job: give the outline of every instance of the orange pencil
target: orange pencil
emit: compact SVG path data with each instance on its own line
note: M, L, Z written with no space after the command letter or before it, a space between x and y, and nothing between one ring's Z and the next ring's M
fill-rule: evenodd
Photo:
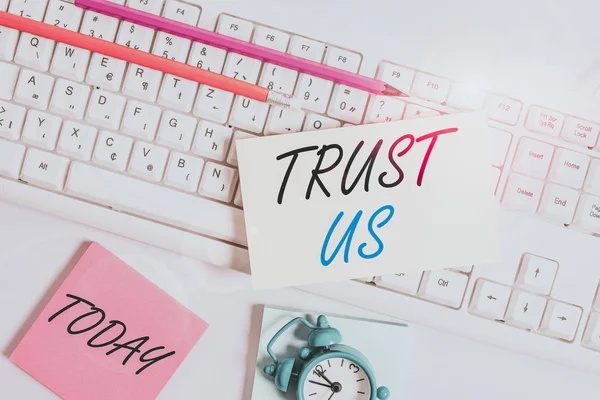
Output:
M293 96L278 92L216 73L131 48L37 21L5 12L0 11L0 25L88 50L157 70L220 89L263 102L288 107L298 108Z

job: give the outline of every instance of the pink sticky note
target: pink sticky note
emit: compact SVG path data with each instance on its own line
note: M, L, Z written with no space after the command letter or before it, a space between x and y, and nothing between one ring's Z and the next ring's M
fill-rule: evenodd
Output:
M110 400L127 399L154 399L209 325L111 253L96 243L92 243L54 295L10 357L13 362L64 399Z

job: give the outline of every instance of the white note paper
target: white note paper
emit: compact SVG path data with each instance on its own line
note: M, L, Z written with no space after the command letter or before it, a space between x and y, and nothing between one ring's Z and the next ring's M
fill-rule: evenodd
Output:
M497 202L493 194L495 185L489 150L486 120L480 115L473 113L451 115L427 119L378 124L240 140L236 141L253 284L256 289L316 283L394 273L463 266L497 261L499 257L497 233Z

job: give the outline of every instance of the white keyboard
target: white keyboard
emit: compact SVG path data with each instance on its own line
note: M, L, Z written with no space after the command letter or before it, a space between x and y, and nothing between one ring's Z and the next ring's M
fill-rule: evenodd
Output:
M15 202L226 267L248 269L242 198L239 190L235 144L236 138L331 128L349 124L384 122L473 110L486 112L493 144L493 164L497 170L496 194L502 206L503 261L497 265L396 275L305 288L312 291L415 322L433 326L557 362L598 373L600 345L599 247L600 223L600 117L573 107L559 108L533 99L476 90L465 84L403 63L402 55L381 44L367 48L333 33L343 44L330 43L316 34L309 38L311 29L325 35L326 30L306 26L305 32L291 31L284 26L272 26L248 15L253 7L229 2L218 4L154 0L128 0L130 6L355 72L372 75L414 96L407 99L384 98L239 55L84 10L58 0L0 0L0 9L112 41L294 95L303 100L303 111L285 110L108 57L0 27L0 199ZM277 24L276 12L271 13L270 23Z

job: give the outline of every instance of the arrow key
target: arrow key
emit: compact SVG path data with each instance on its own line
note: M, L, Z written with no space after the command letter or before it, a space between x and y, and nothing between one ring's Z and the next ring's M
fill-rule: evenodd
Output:
M535 331L538 329L546 304L546 299L528 292L514 291L511 296L508 307L505 320L508 324L529 330Z
M556 261L531 254L525 253L522 258L517 279L517 285L525 289L528 289L543 294L549 294L554 282L558 267L558 263Z
M574 339L582 313L582 309L581 307L553 300L549 300L542 322L540 330L542 334L553 337L569 341Z
M481 279L478 279L469 306L469 312L486 318L497 320L503 320L507 306L511 293L511 289L510 287L493 282Z

